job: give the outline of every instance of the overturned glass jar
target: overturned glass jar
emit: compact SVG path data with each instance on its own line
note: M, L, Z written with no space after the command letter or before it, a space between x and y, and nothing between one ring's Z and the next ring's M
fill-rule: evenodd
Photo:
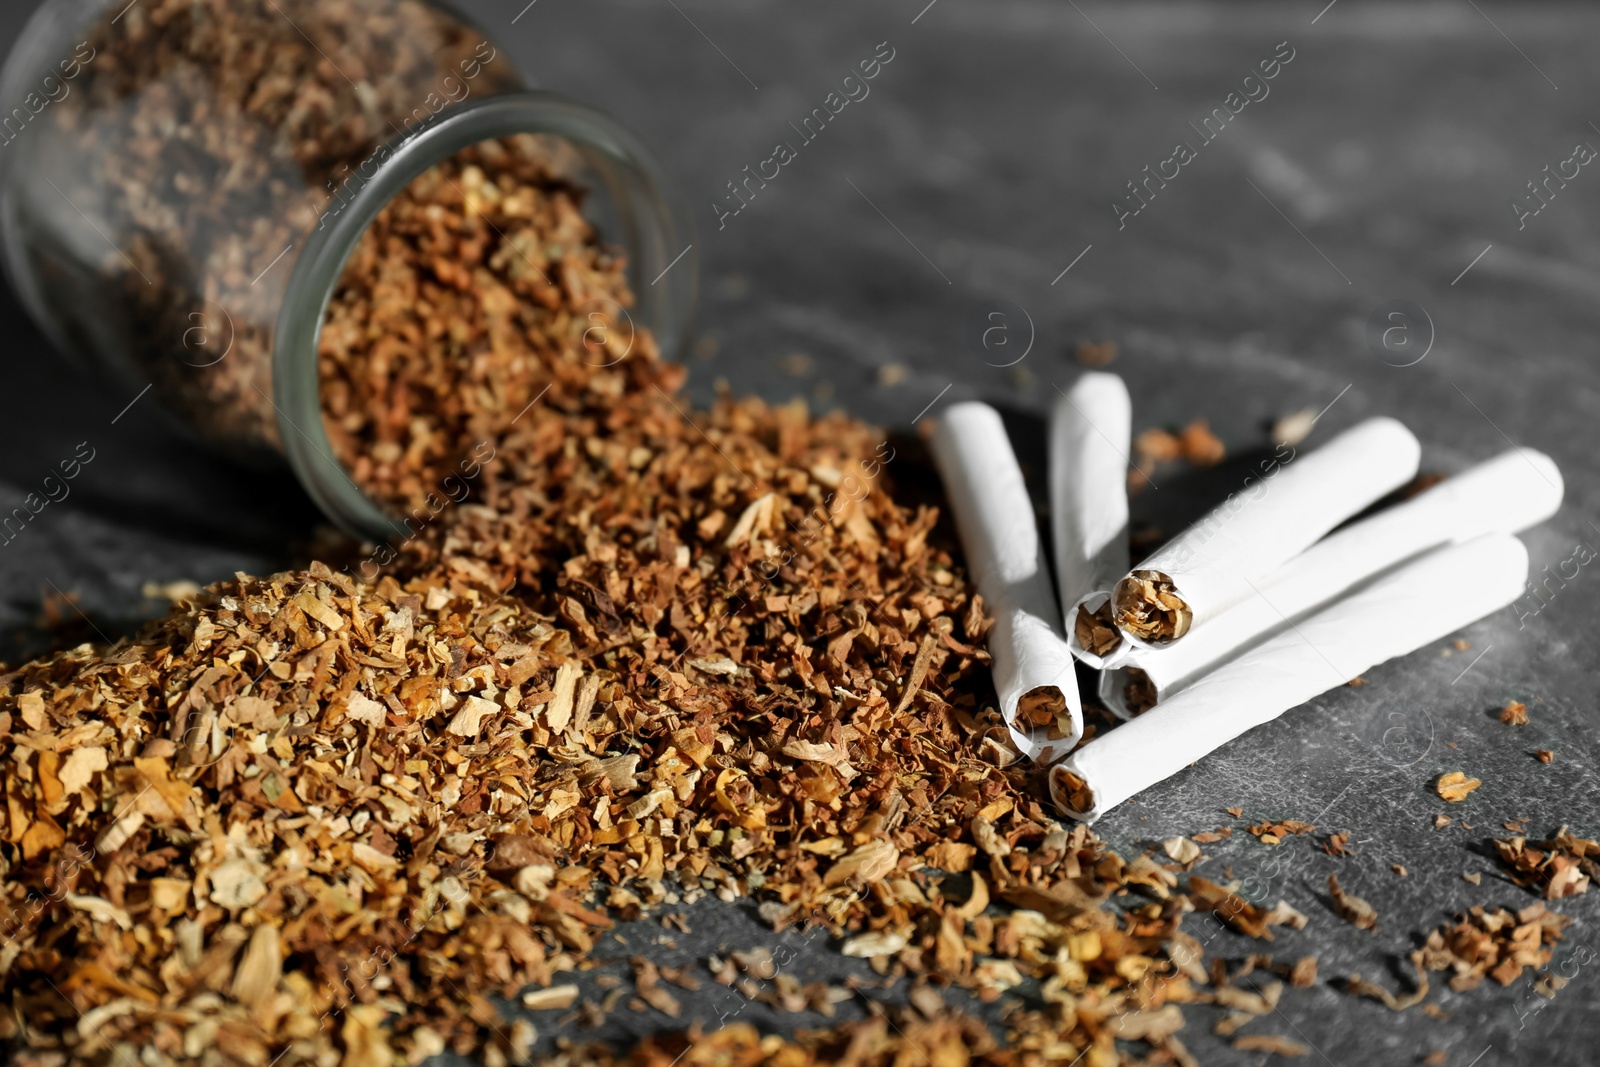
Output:
M450 179L467 211L501 195L479 164L509 158L556 193L558 214L581 202L588 265L627 276L610 290L576 281L568 247L543 247L531 237L500 234L549 284L564 285L563 324L602 354L617 350L616 335L648 330L664 358L674 359L686 335L695 291L695 266L684 216L666 194L660 168L638 139L593 107L531 89L494 42L443 3L400 0L48 0L27 25L0 73L0 208L5 268L21 301L57 347L153 399L205 444L248 462L287 462L327 516L351 533L378 539L406 533L392 501L377 501L350 476L347 450L334 445L341 423L326 412L318 356L330 302L368 228L414 181L465 151L477 162ZM596 233L617 251L599 254Z

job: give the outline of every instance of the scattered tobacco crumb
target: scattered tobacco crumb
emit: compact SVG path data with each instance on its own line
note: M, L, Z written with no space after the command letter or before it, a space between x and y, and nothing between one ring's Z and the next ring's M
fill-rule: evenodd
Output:
M1138 466L1143 467L1149 465L1173 461L1181 457L1184 450L1182 440L1176 435L1166 430L1158 428L1152 428L1141 432L1134 438L1134 450L1139 461Z
M1548 764L1552 762L1555 755L1553 751L1546 749L1538 749L1535 753L1535 757L1540 763Z
M1373 930L1377 927L1378 917L1376 910L1364 899L1344 891L1335 875L1329 875L1328 885L1336 913L1359 929L1366 930Z
M1225 446L1210 430L1205 419L1196 419L1177 434L1158 428L1146 429L1134 438L1134 449L1138 468L1144 470L1159 464L1171 462L1181 459L1200 467L1215 466L1227 456Z
M1352 833L1346 830L1329 835L1323 845L1323 849L1327 854L1338 857L1353 855L1353 851L1347 847Z
M1408 876L1408 872L1406 868L1399 864L1392 864L1392 869L1398 876L1403 878Z
M1434 829L1441 829L1451 824L1452 820L1450 816L1441 813L1434 816L1432 821Z
M1424 958L1424 949L1418 949L1408 956L1417 976L1415 987L1412 992L1403 996L1398 996L1384 987L1355 975L1350 976L1346 981L1346 990L1355 995L1377 1000L1393 1011L1403 1011L1422 1002L1430 990Z
M1562 932L1571 920L1550 911L1540 902L1515 912L1502 908L1491 910L1478 905L1452 922L1427 933L1423 946L1409 956L1418 974L1417 990L1400 999L1383 988L1358 977L1349 978L1347 986L1350 992L1380 1000L1394 1010L1403 1010L1421 1002L1428 992L1427 971L1450 973L1449 986L1457 992L1472 990L1488 976L1503 986L1511 985L1525 970L1541 971L1552 960L1552 945L1561 939ZM1449 1018L1437 1005L1425 1005L1423 1011L1436 1018Z
M1427 1067L1444 1067L1448 1062L1448 1054L1446 1050L1439 1049L1430 1051L1420 1058L1420 1062Z
M1476 886L1480 885L1482 880L1482 876L1481 872L1471 872L1462 874L1463 880L1469 884Z
M1226 456L1225 446L1210 430L1206 420L1196 420L1183 430L1181 438L1183 457L1197 467L1211 467L1221 463Z
M1478 905L1454 922L1429 933L1420 954L1428 971L1450 971L1449 986L1458 992L1475 988L1486 976L1507 987L1527 969L1542 970L1551 960L1552 948L1570 920L1536 903L1515 912L1502 908L1490 910Z
M1296 446L1309 436L1319 413L1315 407L1307 407L1280 417L1271 425L1270 438L1275 445Z
M1316 985L1318 974L1318 961L1316 956L1305 956L1296 961L1292 966L1289 975L1290 984L1296 988L1310 988Z
M1359 675L1350 679L1347 683L1348 687L1357 688L1362 687L1369 684L1367 679L1363 676Z
M1088 342L1078 342L1075 348L1075 358L1080 365L1097 368L1108 366L1116 359L1118 352L1117 344L1112 341Z
M1436 791L1441 798L1449 802L1456 803L1464 801L1468 795L1483 784L1479 779L1468 777L1463 771L1453 771L1442 774L1435 784Z
M1520 701L1512 700L1505 705L1500 714L1500 721L1507 725L1522 726L1528 724L1529 720L1525 703Z
M1273 845L1279 844L1286 836L1312 833L1316 830L1315 826L1296 820L1271 821L1267 820L1247 828L1249 832L1264 844Z
M1310 1051L1310 1046L1276 1035L1251 1034L1234 1037L1232 1045L1235 1049L1246 1051L1266 1052L1286 1057L1299 1057Z
M1163 840L1162 845L1163 852L1171 859L1186 868L1200 859L1201 851L1198 845L1191 839L1179 836Z
M1274 939L1268 927L1276 925L1286 925L1296 929L1303 928L1307 918L1283 901L1270 909L1263 909L1246 901L1231 890L1199 875L1190 875L1188 898L1197 909L1211 911L1228 926L1245 935L1270 941Z
M565 984L539 989L534 989L522 994L520 999L523 1006L532 1010L555 1010L569 1008L576 1002L579 991L577 985Z
M1546 899L1554 900L1586 893L1593 879L1600 878L1600 842L1576 837L1563 827L1549 840L1530 842L1522 835L1495 840L1494 845L1500 860L1515 884L1536 890Z

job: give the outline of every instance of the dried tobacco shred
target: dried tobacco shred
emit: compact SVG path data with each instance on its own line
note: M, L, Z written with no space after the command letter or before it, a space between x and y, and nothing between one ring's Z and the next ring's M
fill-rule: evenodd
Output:
M1440 775L1435 784L1436 793L1443 799L1452 803L1464 802L1468 795L1482 785L1482 780L1467 776L1463 771L1453 771Z
M1330 896L1336 913L1357 928L1364 930L1375 930L1378 924L1378 913L1365 899L1345 891L1335 875L1330 875L1328 881Z

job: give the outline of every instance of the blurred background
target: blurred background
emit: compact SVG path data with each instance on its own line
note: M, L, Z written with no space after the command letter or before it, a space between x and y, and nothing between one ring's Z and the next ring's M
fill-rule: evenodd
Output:
M459 4L536 84L609 110L656 149L694 220L702 286L690 390L703 402L721 380L735 391L844 409L903 433L920 414L961 398L987 398L1014 417L1020 452L1037 466L1043 412L1085 363L1104 364L1129 380L1137 431L1205 420L1234 457L1268 447L1270 424L1293 411L1325 412L1311 443L1374 413L1401 417L1424 442L1424 470L1449 472L1523 443L1553 455L1566 476L1566 504L1555 520L1524 535L1537 572L1600 540L1593 428L1600 413L1600 244L1594 240L1600 177L1587 168L1539 201L1528 186L1600 138L1599 9L1501 0L1112 3L1105 0L875 0L871 3L671 0L464 0ZM1504 613L1470 629L1471 653L1429 649L1286 717L1119 811L1099 827L1119 846L1204 829L1233 804L1355 832L1361 875L1315 852L1267 876L1306 911L1334 869L1385 917L1377 934L1357 934L1324 909L1274 952L1322 955L1323 984L1281 1005L1289 1026L1329 1064L1412 1062L1443 1049L1450 1064L1581 1061L1600 1005L1600 976L1584 971L1534 1014L1525 988L1442 995L1447 1018L1395 1013L1340 992L1332 980L1355 971L1399 989L1409 934L1473 904L1523 906L1531 899L1497 873L1487 841L1506 819L1529 818L1536 836L1569 822L1581 836L1600 829L1593 769L1598 579L1584 569L1532 620ZM121 633L165 606L145 585L280 568L313 538L320 518L290 475L239 470L195 447L129 391L73 372L0 288L8 381L0 458L0 512L8 512L83 441L96 453L70 493L0 548L0 620L9 659L48 642ZM1136 522L1169 535L1236 481L1226 468L1176 474L1134 500ZM1461 763L1480 778L1485 825L1434 831L1427 782ZM863 59L893 53L869 91L803 145L793 130ZM786 140L796 157L746 204L728 190ZM1212 878L1259 869L1264 849L1250 838L1216 846ZM1594 895L1564 901L1572 947L1592 938ZM1183 1038L1206 1064L1263 1060L1187 1031ZM1525 698L1535 723L1510 741L1491 710ZM1233 93L1254 96L1212 141L1196 130ZM0 38L8 47L37 4L15 0L0 8ZM1198 149L1171 180L1141 184L1183 141ZM1243 80L1277 58L1265 95ZM1558 752L1548 767L1528 755L1537 747ZM1392 750L1397 721L1410 747Z

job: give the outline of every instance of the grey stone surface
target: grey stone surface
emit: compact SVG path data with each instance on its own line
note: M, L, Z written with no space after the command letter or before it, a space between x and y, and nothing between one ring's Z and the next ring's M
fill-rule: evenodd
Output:
M1600 473L1592 454L1600 385L1595 336L1600 273L1595 214L1600 178L1586 167L1521 229L1507 202L1584 140L1600 146L1594 56L1600 12L1576 4L1284 2L1171 4L1000 0L717 4L696 0L480 0L464 4L542 85L606 107L654 143L694 213L704 292L692 387L705 399L719 377L738 390L841 406L903 432L924 407L977 396L1004 406L1034 463L1054 385L1070 380L1077 341L1113 339L1135 399L1136 429L1206 418L1238 458L1264 447L1275 416L1330 405L1317 437L1379 412L1403 418L1423 440L1425 469L1453 471L1517 442L1551 453L1566 474L1567 502L1556 519L1525 535L1535 570L1556 570L1580 542L1600 546ZM1595 785L1596 627L1600 581L1588 564L1535 616L1505 611L1464 631L1469 651L1433 646L1290 713L1113 813L1098 826L1121 850L1231 822L1223 807L1353 831L1354 856L1334 860L1303 837L1269 849L1243 833L1208 849L1201 873L1244 878L1311 915L1304 932L1280 932L1274 954L1320 956L1323 981L1248 1028L1312 1043L1309 1062L1406 1064L1440 1048L1453 1064L1592 1063L1600 1016L1600 974L1574 950L1594 943L1599 894L1558 903L1576 921L1558 959L1573 979L1551 1002L1534 999L1526 983L1432 996L1450 1016L1399 1015L1335 989L1350 972L1404 988L1403 958L1423 932L1473 904L1523 906L1534 899L1499 875L1488 843L1509 819L1600 834ZM9 369L0 492L7 507L84 439L98 451L67 503L52 506L0 553L0 628L27 624L51 586L76 593L105 632L154 610L140 584L273 566L316 517L288 477L243 473L196 452L142 404L111 424L131 398L69 373L7 295L0 297ZM1120 229L1112 205L1147 164L1154 168L1283 40L1295 51L1269 87ZM642 925L602 951L685 962L719 949L774 942L743 905L701 904L675 946L650 943ZM1135 501L1136 518L1173 533L1237 483L1229 468L1171 475ZM1397 298L1425 308L1435 336L1421 363L1390 367L1366 342L1368 316ZM808 145L791 129L884 40L895 52L878 77ZM798 157L720 229L714 203L784 140ZM1358 932L1331 914L1324 895L1330 871L1381 912L1377 932ZM1205 1064L1262 1063L1210 1034L1211 1012L1194 1010L1183 1038ZM1456 768L1485 781L1438 831L1433 777ZM974 344L971 323L1002 309L1022 362ZM840 974L852 966L818 937L800 946L797 974ZM609 1037L672 1025L663 1015L622 1010ZM1532 724L1508 729L1493 714L1510 697L1527 700ZM719 986L688 1002L709 1025L725 1010ZM740 1017L779 1027L818 1023L750 1007ZM1263 947L1223 933L1211 949L1234 958ZM31 3L0 11L8 41Z

